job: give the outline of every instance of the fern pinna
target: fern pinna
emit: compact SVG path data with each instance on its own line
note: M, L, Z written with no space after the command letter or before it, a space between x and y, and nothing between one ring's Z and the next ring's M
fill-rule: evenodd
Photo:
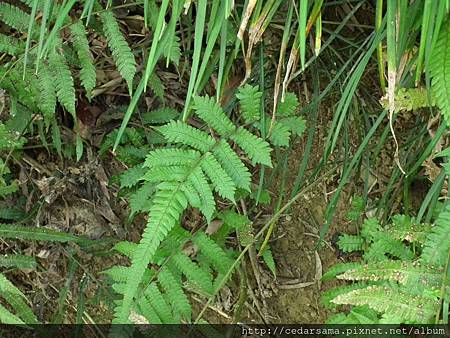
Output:
M160 244L177 225L183 212L189 205L200 210L209 223L216 209L213 190L220 196L233 202L236 189L238 188L250 191L251 175L243 162L229 142L234 142L248 157L253 164L261 164L271 167L271 149L269 144L243 127L236 127L212 97L194 97L194 107L196 115L215 131L213 135L181 121L171 121L157 129L173 147L153 150L148 155L144 164L146 171L142 179L147 182L155 184L156 188L149 210L149 219L141 240L132 253L132 264L128 271L122 300L116 309L114 322L119 323L127 322L131 311L135 307L139 288L149 263L154 263ZM204 234L200 233L192 239L198 247L210 258L218 257L212 264L216 270L223 273L227 256L221 253L220 248L212 242ZM212 289L203 282L203 290L210 293ZM185 264L173 264L179 269L185 269ZM143 293L149 292L156 293L152 286L150 290L145 289ZM169 276L170 270L165 271L164 276ZM190 271L181 271L187 275Z
M364 222L360 235L342 235L337 244L344 252L363 251L362 263L344 263L333 266L323 277L323 281L335 278L355 283L330 290L323 294L322 301L325 305L333 307L337 305L353 305L348 315L341 312L329 318L328 323L355 324L434 323L441 301L445 300L443 307L450 299L450 287L444 272L447 263L450 244L450 207L441 212L433 227L427 224L418 224L409 216L394 216L390 225L382 227L376 219L369 219Z

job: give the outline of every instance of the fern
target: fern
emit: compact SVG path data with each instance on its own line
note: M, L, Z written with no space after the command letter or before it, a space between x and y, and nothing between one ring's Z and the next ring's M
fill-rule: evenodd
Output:
M395 94L394 101L395 113L403 110L410 111L416 110L422 108L436 105L436 99L432 92L431 95L431 103L429 97L429 91L424 88L400 88ZM386 109L390 108L389 107L388 97L384 95L380 100L381 105Z
M38 76L39 77L40 97L40 108L44 116L44 120L47 126L49 125L53 118L55 112L57 100L56 93L56 88L55 83L52 72L47 64L43 63L40 68Z
M141 240L132 257L132 265L130 269L122 302L116 309L114 322L121 323L127 321L147 264L154 261L155 255L161 243L179 221L181 215L188 205L199 208L209 223L215 210L215 202L209 182L220 195L231 197L238 186L249 189L250 177L248 170L227 142L227 139L235 141L253 162L271 165L269 144L241 127L237 128L214 101L209 98L196 98L194 102L197 116L214 128L223 137L217 141L207 133L180 121L171 121L158 129L168 142L184 146L183 150L167 149L150 151L144 166L149 169L143 179L157 185L149 212L149 220ZM193 240L218 272L224 272L233 264L220 247L200 232ZM220 174L224 177L218 177L216 169L221 168Z
M339 247L339 249L345 252L350 252L362 250L364 245L365 240L361 237L356 235L351 235L345 234L341 236L340 236L338 241L337 244Z
M1 305L0 306L0 323L7 324L24 324L25 322L31 324L37 324L38 322L36 318L29 307L26 303L26 298L24 294L16 287L0 272L0 294L5 300L14 310L16 313L14 314Z
M70 69L67 64L66 60L62 51L61 41L57 38L57 42L55 45L55 49L50 52L49 59L49 66L52 71L55 84L56 92L59 101L75 119L76 112L75 103L75 90L73 78Z
M107 39L108 45L111 50L114 61L121 75L127 83L130 94L132 93L133 80L136 72L136 62L132 52L120 30L119 26L112 12L110 11L104 11L99 14L103 24L103 29Z
M430 323L435 314L439 303L434 299L421 296L412 297L404 292L391 288L379 286L370 286L366 288L354 290L348 293L337 296L332 302L337 304L366 305L379 312L385 313L390 316L401 318L406 322L423 323Z
M31 19L30 15L23 11L17 7L7 3L2 2L4 3L0 3L0 20L1 20L11 27L22 33L27 32L29 24Z
M432 91L441 112L448 124L450 125L450 21L449 19L442 24L436 44L433 49L430 61L430 72L432 79Z
M25 50L25 46L23 42L11 36L7 36L3 34L0 34L0 52L4 52L11 55L16 56L23 52Z
M450 205L445 210L440 213L435 225L431 230L424 244L424 247L422 257L421 257L424 262L440 266L444 266L448 259L450 244Z
M80 79L82 84L86 90L88 98L89 96L90 98L92 90L96 87L96 72L95 67L93 63L94 60L90 49L88 41L86 37L87 33L83 25L79 20L70 26L71 33L73 40L73 44L79 60L81 68L80 75Z
M262 94L257 87L252 86L247 84L238 89L236 96L239 100L241 107L241 112L245 122L248 123L252 123L260 119L260 104Z

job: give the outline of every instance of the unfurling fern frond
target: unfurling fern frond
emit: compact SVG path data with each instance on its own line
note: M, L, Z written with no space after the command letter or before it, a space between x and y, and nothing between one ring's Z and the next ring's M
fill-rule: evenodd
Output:
M23 11L17 7L7 3L3 2L4 3L0 3L0 20L7 24L9 26L13 28L22 33L27 32L29 24L31 19L30 15Z
M240 87L236 96L239 100L241 108L241 112L245 122L248 123L252 123L260 119L260 109L262 92L259 91L257 87L252 86L247 84L242 87Z
M76 112L75 109L75 104L76 100L74 82L70 69L68 66L61 47L61 41L58 39L54 50L51 51L49 57L49 67L53 73L53 77L56 89L56 93L59 101L75 119Z
M430 61L430 72L432 79L432 91L438 106L448 125L450 125L450 19L448 19L442 24L436 44L433 49Z
M103 28L107 39L108 45L111 50L114 61L123 79L127 82L130 94L132 91L133 80L136 72L136 62L133 54L128 44L120 30L119 26L112 12L109 9L108 11L104 11L99 14L103 24Z
M80 72L80 79L82 84L86 90L88 98L91 96L91 91L95 88L96 84L96 72L95 67L93 63L94 59L90 50L89 44L86 35L87 33L84 26L80 20L70 26L71 33L73 40L73 45L78 57L80 64L81 69Z
M147 157L145 164L147 171L143 179L156 185L156 190L152 198L148 222L141 240L133 254L122 302L116 309L114 323L127 322L145 270L150 262L155 263L156 253L162 242L179 222L183 212L189 205L200 210L209 223L216 208L212 188L222 196L232 201L237 187L250 190L250 175L248 170L227 142L229 140L235 141L253 162L271 166L270 147L268 143L241 127L237 128L214 101L209 98L195 98L195 109L198 116L212 127L222 138L218 141L203 130L197 129L181 121L173 121L157 128L167 141L176 144L178 148L172 148L151 151ZM225 274L232 265L232 261L215 242L202 233L194 235L193 241L218 273ZM188 258L184 256L175 256L175 266L190 280L196 280L191 272L197 270L190 264L179 264L180 260ZM207 279L208 288L210 288L211 279ZM206 278L199 282L206 284ZM186 268L192 268L190 273Z
M449 206L440 213L435 225L431 230L424 244L424 247L421 259L428 264L443 266L446 264L448 257L450 246L450 206Z
M405 321L411 321L415 323L430 323L439 305L437 299L430 298L423 296L418 296L412 297L408 294L396 289L380 286L369 286L369 287L352 291L338 296L331 301L336 304L366 305L379 312L384 313L390 316L401 318Z

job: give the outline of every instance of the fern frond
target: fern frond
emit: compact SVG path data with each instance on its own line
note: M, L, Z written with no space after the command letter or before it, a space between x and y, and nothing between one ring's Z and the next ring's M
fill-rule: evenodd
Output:
M173 142L191 146L192 147L203 152L209 151L215 144L215 140L211 136L204 132L186 124L180 121L172 121L167 124L163 126L156 129L161 132L168 142Z
M190 321L191 317L191 307L189 302L178 281L174 277L170 271L166 268L162 268L158 275L157 274L158 281L164 290L170 302L174 312L178 313L182 319Z
M291 134L291 132L288 126L277 121L274 122L274 123L269 137L272 144L276 146L284 147L289 145ZM267 118L266 123L266 130L269 130L271 124L271 120Z
M129 46L121 32L118 24L111 10L107 10L102 12L99 14L103 24L103 29L110 49L112 53L113 58L118 70L122 77L127 82L130 94L132 93L133 80L136 72L136 62L133 54Z
M176 323L171 312L170 306L167 303L162 294L155 283L152 283L145 289L144 294L146 299L151 305L155 312L156 312L162 323L167 324L172 324Z
M214 155L217 160L223 168L230 178L231 177L237 187L245 190L250 191L251 174L236 154L225 140L221 140L217 146L213 150Z
M224 136L230 135L236 128L232 122L225 114L222 110L221 106L217 103L215 99L207 96L201 97L197 95L194 99L194 109L196 110L196 114L205 122L216 131L217 131L219 135Z
M177 110L172 108L166 107L158 109L142 114L142 118L143 122L148 123L155 124L159 124L169 122L169 121L177 118L180 114Z
M411 321L417 323L429 323L434 316L439 303L436 299L431 299L426 297L420 296L411 297L410 295L395 289L379 286L370 286L366 288L352 291L348 293L337 296L332 302L338 304L363 305L367 305L378 312L401 318L405 321Z
M31 16L17 7L7 3L3 2L4 3L0 3L0 20L7 24L9 26L13 28L22 33L26 33L27 32L30 20L32 19Z
M130 210L130 217L132 218L136 213L145 211L150 209L151 203L151 198L154 193L156 189L155 185L149 182L144 184L138 189L133 193L132 193L129 198L131 212Z
M434 227L433 227L424 244L424 247L421 258L426 263L440 266L444 266L447 261L448 253L450 246L450 206L449 206L439 214L438 218ZM450 39L450 33L449 36Z
M127 282L127 291L124 296L121 306L116 309L115 322L120 323L124 323L128 322L128 316L135 296L147 265L154 255L161 242L167 235L170 230L174 227L182 212L187 206L187 200L184 194L181 190L174 189L164 190L165 185L163 183L158 186L159 190L155 193L152 206L150 210L150 217L139 244L133 255L133 260L129 275Z
M277 121L281 124L288 128L290 131L298 136L302 135L306 129L306 122L303 117L297 116L288 116L290 117L286 117L278 119Z
M241 108L241 112L245 122L248 123L252 123L260 119L260 108L262 92L260 92L256 86L252 86L247 84L238 89L236 96L239 100Z
M240 126L236 131L230 138L236 142L239 146L249 157L254 164L259 163L267 166L272 168L271 155L271 148L267 142L251 133L246 129Z
M166 48L163 48L163 54L167 59L171 61L176 65L178 66L181 55L180 40L180 39L176 34L172 34L174 35L171 35L171 39L168 39Z
M156 324L162 324L162 322L158 315L152 306L145 297L141 299L140 299L138 303L138 306L142 315L146 318L149 323Z
M189 282L197 286L204 292L208 294L212 294L212 281L211 276L209 273L202 269L195 263L190 260L184 253L179 253L174 254L171 260L173 261L177 269L185 275Z
M55 85L56 89L56 93L59 101L75 119L76 114L75 107L75 102L76 100L74 83L72 75L62 51L60 41L56 45L55 49L50 52L49 59L49 66L53 73L53 78Z
M0 34L0 52L4 52L10 55L16 56L20 54L25 50L25 46L23 42L11 36L3 35L5 34Z
M92 241L66 233L55 231L47 228L41 227L20 226L13 224L0 224L0 238L10 238L15 239L36 240L48 241L61 242L73 242L81 244L87 244Z
M360 236L356 235L352 235L344 234L343 235L339 237L337 244L340 250L344 251L345 252L350 252L362 250L364 245L364 239Z
M88 99L91 95L91 91L95 88L96 84L96 70L94 64L94 59L90 49L89 43L86 37L87 33L85 28L81 21L79 20L70 26L71 33L73 40L73 45L78 57L79 62L81 67L80 74L80 79L82 84L86 90Z
M277 112L277 116L280 117L285 117L292 116L297 108L299 104L297 96L293 93L291 92L287 92L285 96L284 101L280 101L278 105Z
M351 262L347 263L339 263L332 266L330 268L322 277L321 279L322 281L326 281L334 279L338 275L343 273L346 271L360 267L362 265L359 263L354 262Z
M17 255L0 255L0 267L16 267L20 269L33 269L35 268L37 264L34 258L30 256L19 255L15 254Z
M147 171L146 169L139 165L137 165L127 170L121 174L119 178L120 182L120 187L123 188L129 188L135 185L141 180L143 176Z
M38 76L39 80L40 94L39 104L44 117L45 126L49 126L54 116L56 108L57 99L56 94L56 90L55 81L52 72L46 63L42 63L40 67Z
M325 291L321 294L320 299L320 303L329 308L334 308L337 304L330 302L335 298L340 295L345 294L354 290L362 289L368 287L369 284L362 282L360 283L355 283L348 285L344 285L333 288Z
M435 96L437 104L448 125L450 125L450 19L448 19L442 24L436 44L433 49L430 61L430 72L432 79L431 85L433 94Z
M436 105L436 100L434 95L430 95L431 97L431 102L429 102L429 91L425 88L401 88L395 93L394 100L394 111L397 112L404 110L409 111ZM384 109L389 109L389 102L387 94L380 99L380 103Z
M226 273L233 263L224 250L205 234L202 232L197 232L193 238L193 242L198 246L202 253L213 265L218 272Z
M182 165L186 166L191 165L200 160L200 155L201 155L198 151L186 149L172 148L166 148L162 149L157 149L152 151L148 154L144 163L144 167L152 168L153 167L161 167L177 165L179 166Z
M397 260L398 261L388 260L385 261L368 264L349 270L337 276L338 279L365 281L378 281L383 280L390 281L394 281L404 285L410 284L408 285L420 284L429 288L441 286L442 280L442 271L426 265L421 264L417 262L408 262Z
M230 200L234 202L234 197L236 189L236 185L231 178L225 171L221 166L214 156L210 153L206 153L204 158L201 163L201 167L211 181L213 185L215 190L219 193L219 195Z
M195 189L200 199L200 204L199 208L209 223L213 214L215 210L215 201L211 190L204 174L200 167L196 167L189 176L189 182Z
M431 232L432 228L430 224L416 224L411 217L403 215L397 215L393 217L391 226L385 228L386 233L388 233L391 237L400 241L405 241L413 243L419 243L423 244L425 242L428 235Z

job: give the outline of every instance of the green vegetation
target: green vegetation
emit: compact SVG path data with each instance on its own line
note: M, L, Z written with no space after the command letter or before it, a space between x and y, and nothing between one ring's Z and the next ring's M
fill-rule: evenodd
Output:
M0 323L144 323L267 322L279 315L269 314L267 284L281 292L294 289L298 298L304 287L319 288L322 302L319 317L325 323L448 323L449 300L450 212L448 202L450 99L450 10L448 1L257 0L191 1L10 0L0 4ZM291 266L305 250L315 258L314 280L283 284L283 280L307 267ZM323 254L336 232L338 253L322 263ZM319 281L342 280L345 284L333 289ZM304 318L279 317L283 321L304 323Z

